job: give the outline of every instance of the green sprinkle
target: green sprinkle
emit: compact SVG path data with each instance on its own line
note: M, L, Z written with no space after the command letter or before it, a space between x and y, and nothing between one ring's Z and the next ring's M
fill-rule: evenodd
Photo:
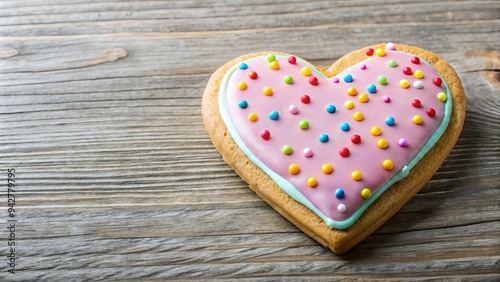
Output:
M271 54L268 54L267 57L268 62L272 62L276 60L276 59L275 55Z
M309 122L307 120L303 120L299 122L299 127L303 130L304 130L308 129L309 125Z
M293 150L291 146L287 145L283 146L282 150L283 154L287 155L291 155L293 152Z
M391 60L388 62L388 66L393 68L397 66L397 62L395 60Z
M383 85L387 84L387 80L386 76L379 76L377 80L378 80L379 84Z
M287 84L293 84L293 80L292 76L288 75L284 77L284 82Z

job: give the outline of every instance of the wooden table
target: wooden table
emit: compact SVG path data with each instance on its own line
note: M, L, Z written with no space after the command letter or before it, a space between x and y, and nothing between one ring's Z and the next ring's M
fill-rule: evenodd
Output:
M0 7L0 166L1 173L0 260L2 281L82 281L107 280L154 281L168 279L188 280L325 281L348 279L437 279L500 280L500 75L500 3L496 1L335 1L288 1L273 5L259 0L217 1L143 1L1 0ZM462 80L467 96L467 118L458 143L436 175L402 210L375 233L345 255L338 256L306 236L266 204L222 161L204 128L201 115L201 97L208 78L218 66L239 55L254 51L276 50L295 54L325 68L344 54L370 44L389 41L416 45L439 54L455 68ZM8 231L7 169L15 168L15 232ZM8 273L9 237L15 236L15 274Z

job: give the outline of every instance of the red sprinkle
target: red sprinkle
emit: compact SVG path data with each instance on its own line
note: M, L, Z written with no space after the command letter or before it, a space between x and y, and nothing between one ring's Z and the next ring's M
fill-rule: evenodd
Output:
M257 73L254 71L253 71L248 74L248 75L250 79L257 79L258 77Z
M421 101L418 99L413 99L412 101L412 105L416 108L422 107L421 106Z
M410 67L404 67L403 70L402 70L405 75L411 75L412 73L412 71Z
M350 153L349 149L346 147L344 147L339 150L339 154L343 157L349 157Z
M318 85L318 78L314 77L311 77L309 80L309 82L310 84L315 86Z
M261 131L260 135L262 139L266 140L266 141L270 139L270 134L269 130L266 129L266 130Z
M371 56L374 54L374 50L372 48L368 48L367 50L366 48L366 55Z
M438 77L437 77L433 79L433 83L437 86L441 86L442 84L442 79Z
M307 104L311 103L310 102L310 97L308 95L304 95L300 97L302 98L301 99L302 103Z
M358 135L356 134L351 137L351 142L355 144L359 144L361 141L361 137Z
M417 57L412 57L411 60L412 63L415 64L419 64L420 63L420 59Z
M430 117L434 117L436 113L436 112L433 108L429 108L427 111L428 116Z
M295 56L291 56L289 57L288 58L288 62L291 64L296 64L296 57Z

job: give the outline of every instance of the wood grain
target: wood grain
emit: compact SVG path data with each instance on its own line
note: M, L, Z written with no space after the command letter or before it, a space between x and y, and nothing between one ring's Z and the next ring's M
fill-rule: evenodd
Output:
M500 97L499 87L500 5L497 1L315 1L281 1L273 5L266 1L140 1L2 0L0 4L0 167L4 184L7 168L15 168L17 181L17 275L7 273L6 189L2 187L0 242L1 280L12 281L178 280L319 281L350 280L498 280L500 276ZM307 237L258 198L224 162L212 145L201 118L201 95L211 73L230 59L249 52L275 50L296 54L321 67L327 67L344 54L367 45L389 41L405 43L430 50L448 61L461 77L467 98L467 115L463 131L455 148L434 177L402 210L374 234L345 255L337 256Z

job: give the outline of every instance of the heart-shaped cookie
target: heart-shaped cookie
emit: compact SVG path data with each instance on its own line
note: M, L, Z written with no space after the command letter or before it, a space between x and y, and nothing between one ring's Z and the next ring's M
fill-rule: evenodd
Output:
M215 72L207 86L203 99L203 113L205 125L215 146L225 159L256 193L306 233L338 254L345 252L380 226L410 199L436 171L456 142L465 116L465 100L459 78L447 63L430 52L410 46L388 43L364 48L345 56L327 70L318 69L306 61L292 55L276 52L255 53L243 56L228 63Z

